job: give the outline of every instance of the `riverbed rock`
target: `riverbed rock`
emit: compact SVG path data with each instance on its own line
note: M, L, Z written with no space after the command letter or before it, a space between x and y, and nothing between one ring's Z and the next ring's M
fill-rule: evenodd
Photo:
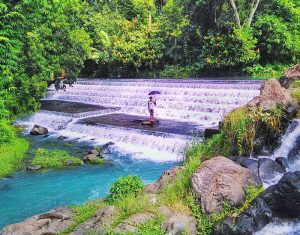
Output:
M144 192L154 194L161 193L165 185L166 185L172 181L176 176L177 174L183 170L183 166L178 166L180 167L175 167L168 170L163 173L163 174L155 183L149 184L145 187Z
M70 226L75 221L71 220L74 215L70 209L64 207L55 209L43 214L33 216L27 219L22 222L6 226L0 233L2 235L17 235L32 234L36 235L53 234L57 234L66 228Z
M262 196L262 197L266 202L273 214L275 216L283 218L300 218L300 170L295 172L290 172L286 173L278 183L278 184L272 186L266 189Z
M48 129L44 127L36 125L34 125L30 132L31 135L46 135L48 133Z
M259 177L263 180L271 180L277 176L278 174L282 174L285 173L285 170L281 165L274 161L270 159L266 158L261 158L258 160L259 168Z
M91 150L87 153L89 154L93 154L97 156L99 155L99 152L97 150L93 149L94 150Z
M265 201L259 198L254 200L251 206L247 209L236 219L227 217L218 223L214 228L213 235L251 235L260 230L269 223L273 222L273 217L271 212Z
M121 223L114 229L114 232L118 234L129 233L137 232L138 230L138 226L139 226L148 222L151 220L155 219L155 215L151 213L138 213L136 214L135 214L126 219Z
M90 162L94 160L92 159L98 159L98 156L94 154L89 154L85 156L83 160L86 162Z
M241 205L245 199L245 194L244 189L250 184L257 184L253 175L250 170L243 167L235 163L231 160L221 156L219 156L203 162L194 174L193 172L191 179L192 183L192 189L198 203L200 203L203 212L208 213L218 213L222 211L224 201L229 201L232 205L237 206Z
M288 160L287 158L281 157L277 157L275 160L275 162L279 164L285 171L287 170L289 165Z
M288 88L293 85L295 81L300 80L300 64L298 64L288 69L279 80L280 83L283 87Z
M30 165L29 167L28 165L26 169L30 171L40 170L42 167L41 165Z
M197 222L193 216L183 214L179 213L176 213L164 221L161 227L164 233L170 235L178 235L183 234L194 235L198 234L197 231Z
M104 234L106 226L108 226L112 224L113 220L114 219L112 219L116 212L116 208L113 206L107 206L100 209L86 222L78 226L70 235L84 235L91 234L92 231L96 234Z
M251 204L234 222L232 218L227 218L221 221L214 229L214 235L225 235L229 234L236 235L250 235L262 229L263 227L272 222L277 218L291 219L300 217L300 171L286 173L278 183L278 184L271 186L258 196Z

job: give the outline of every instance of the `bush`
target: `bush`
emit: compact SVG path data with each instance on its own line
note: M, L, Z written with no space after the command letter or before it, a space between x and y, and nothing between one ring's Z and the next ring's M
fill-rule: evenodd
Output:
M40 148L36 150L34 159L32 160L31 164L34 165L40 165L44 168L63 168L82 164L82 161L78 158L72 156L67 153L68 152L58 150L48 151L46 149ZM66 165L66 162L71 163L68 165Z
M29 145L27 141L23 139L13 139L11 142L3 144L0 145L0 178L5 177L10 175L15 171L19 169L23 166L24 159L26 156L26 152L28 151Z
M144 187L143 183L142 182L139 177L135 176L128 176L126 177L121 177L115 182L113 184L110 189L109 194L107 198L107 201L112 202L116 202L114 201L120 200L128 196L131 196L136 197L136 196Z
M0 119L0 144L8 143L12 141L16 138L15 132L13 127L9 125L8 121L4 120L5 119Z
M102 159L98 158L92 158L91 160L90 158L90 163L93 164L98 165L96 164L100 165L105 163L106 162Z
M245 68L246 72L250 74L252 78L257 79L262 79L277 78L277 79L281 77L284 73L290 66L291 65L279 64L268 64L264 66L260 65L261 64L256 64L255 66Z
M298 80L294 82L290 87L292 89L300 88L300 80Z
M300 90L298 89L294 91L292 91L292 94L291 94L294 99L298 101L296 102L300 102Z
M190 66L187 66L181 67L177 65L166 65L164 69L164 70L161 71L159 76L162 78L184 78L195 77L201 68L200 69L200 65L197 64L199 63L197 63Z

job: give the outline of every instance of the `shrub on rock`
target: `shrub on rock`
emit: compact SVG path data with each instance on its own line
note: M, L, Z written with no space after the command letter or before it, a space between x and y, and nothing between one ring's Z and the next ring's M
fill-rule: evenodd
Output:
M43 167L41 168L63 168L70 167L83 164L82 163L82 161L78 158L72 156L67 153L68 152L58 150L48 151L46 149L40 148L36 150L35 155L31 163L31 165L39 165Z
M144 187L143 183L142 182L139 177L135 176L128 176L126 177L121 177L111 186L108 197L107 196L107 201L112 202L123 199L124 198L128 196L132 196L135 197Z

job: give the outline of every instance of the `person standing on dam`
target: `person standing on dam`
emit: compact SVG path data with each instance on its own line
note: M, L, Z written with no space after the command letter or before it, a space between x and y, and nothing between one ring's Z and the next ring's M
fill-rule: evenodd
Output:
M150 114L150 120L149 120L151 125L153 125L155 121L154 114L154 109L156 105L156 101L152 99L154 98L151 96L149 97L148 106L148 110Z

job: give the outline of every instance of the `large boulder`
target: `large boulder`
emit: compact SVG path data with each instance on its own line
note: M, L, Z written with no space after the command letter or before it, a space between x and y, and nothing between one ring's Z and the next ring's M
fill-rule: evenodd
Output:
M235 163L231 160L221 156L220 157L216 157L202 163L195 173L193 173L191 178L192 184L192 189L197 201L201 203L201 207L203 212L208 213L218 213L222 211L224 201L229 201L232 205L237 206L241 205L245 199L245 188L250 184L257 184L255 178L250 170L243 167Z
M285 218L300 218L300 171L295 172L289 172L284 175L281 180L277 184L270 187L263 193L262 197L270 208L274 216Z
M183 167L181 166L177 167L175 167L168 170L163 173L163 174L155 183L149 184L145 187L144 192L154 194L161 193L165 185L166 185L172 181L175 178L177 174L183 170Z
M298 104L293 101L290 91L281 86L277 79L270 79L272 80L265 81L260 90L260 95L255 97L254 98L254 99L247 104L247 106L252 107L257 107L261 108L266 111L274 109L277 105L282 105L287 109L288 113L292 116L296 113L298 106L296 105Z
M34 216L27 219L22 222L6 226L0 233L2 235L17 235L32 234L36 235L49 234L57 234L65 229L75 222L72 219L73 213L70 209L66 208L57 208L46 213Z
M288 69L280 79L279 81L282 86L286 88L289 88L295 81L300 80L300 64L298 64Z
M44 127L36 125L34 125L30 132L31 135L46 135L48 133L48 129Z
M71 235L84 235L91 234L92 231L96 234L104 234L106 226L112 225L113 219L114 214L115 216L116 210L114 206L107 206L100 209L86 222L78 226L75 231L70 234Z

